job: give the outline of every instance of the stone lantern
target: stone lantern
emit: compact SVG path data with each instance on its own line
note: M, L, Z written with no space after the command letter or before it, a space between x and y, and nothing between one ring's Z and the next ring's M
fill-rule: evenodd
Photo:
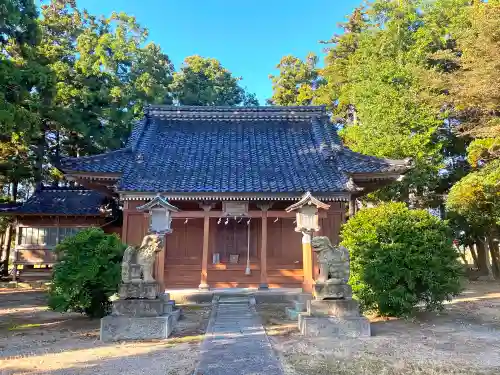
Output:
M286 208L286 212L296 212L296 226L295 231L303 233L302 241L303 253L303 269L304 273L303 288L303 292L312 292L313 280L312 247L311 249L311 235L315 232L319 231L318 214L318 209L329 209L330 205L324 203L313 197L311 193L307 191L299 201Z
M137 211L149 212L149 233L162 234L168 234L172 232L171 225L172 220L171 213L180 211L179 209L168 202L166 198L162 197L161 195L157 195L156 197L147 203L141 206L137 207Z

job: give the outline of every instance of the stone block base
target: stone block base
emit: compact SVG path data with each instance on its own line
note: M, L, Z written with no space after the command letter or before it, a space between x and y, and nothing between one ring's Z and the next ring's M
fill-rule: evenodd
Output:
M105 342L125 340L139 340L162 339L168 338L172 331L174 324L174 317L170 314L165 316L153 317L136 317L114 316L107 316L101 319L100 334L100 340Z
M112 302L112 315L116 316L147 317L160 316L173 310L165 311L167 305L163 299L157 299L153 300L149 299L121 299Z
M363 316L357 317L346 317L342 318L336 317L323 317L311 316L306 313L300 313L298 319L299 331L306 336L334 337L337 338L347 338L368 337L371 335L370 324L369 320Z
M334 284L326 282L322 283L317 281L314 287L314 299L318 300L331 299L347 299L352 297L352 289L350 285L344 284Z
M160 292L160 285L156 282L147 282L142 281L138 282L121 283L119 290L119 294L120 298L125 299L135 298L138 299L155 299L159 296Z
M308 301L307 308L307 312L312 316L324 316L347 317L359 317L359 305L357 301L352 299L341 299L337 300L316 300Z

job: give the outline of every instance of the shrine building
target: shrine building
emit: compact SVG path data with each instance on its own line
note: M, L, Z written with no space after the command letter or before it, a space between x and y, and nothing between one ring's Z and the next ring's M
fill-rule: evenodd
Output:
M334 244L338 242L340 226L354 210L354 199L399 179L410 167L410 160L387 160L359 154L344 147L324 107L316 106L294 107L224 107L148 106L143 119L137 122L125 147L99 155L62 159L59 168L67 178L86 188L115 199L123 206L123 218L120 231L123 243L138 245L148 230L148 216L136 208L145 205L159 194L178 210L172 214L171 233L165 235L164 248L157 256L155 276L166 288L301 287L315 270L304 273L301 234L295 231L296 214L285 209L300 200L306 192L330 207L319 212L319 235L328 236Z

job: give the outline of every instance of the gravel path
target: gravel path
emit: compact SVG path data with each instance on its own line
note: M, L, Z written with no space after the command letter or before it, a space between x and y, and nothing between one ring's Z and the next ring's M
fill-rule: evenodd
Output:
M280 375L284 373L280 363L275 355L262 325L260 319L248 298L226 297L221 297L219 303L214 305L212 315L205 339L202 345L200 362L195 375L233 375L240 374L251 375L255 374Z

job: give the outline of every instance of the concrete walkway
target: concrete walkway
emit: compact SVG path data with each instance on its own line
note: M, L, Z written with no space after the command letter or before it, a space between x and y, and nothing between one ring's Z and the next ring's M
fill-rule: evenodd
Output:
M204 341L201 347L200 361L194 375L255 375L259 374L274 375L283 375L283 370L271 347L270 343L254 307L248 297L240 297L220 296L220 301L214 301L212 314Z

